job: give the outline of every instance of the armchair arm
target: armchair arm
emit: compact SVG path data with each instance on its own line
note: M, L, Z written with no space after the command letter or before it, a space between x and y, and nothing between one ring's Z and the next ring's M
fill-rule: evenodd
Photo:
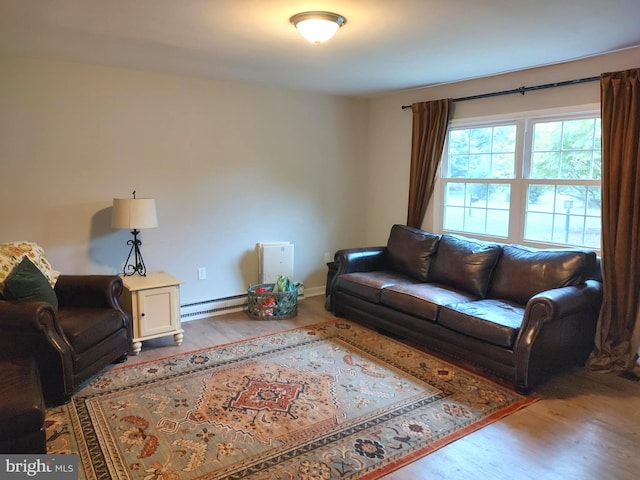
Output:
M29 301L25 302L0 300L0 348L7 356L22 356L26 354L31 355L37 360L43 389L47 402L57 402L68 397L73 388L73 368L72 349L57 320L56 314L51 305L45 302Z
M123 285L122 280L119 276L113 275L60 275L57 281L54 289L57 296L60 308L69 307L69 306L78 307L111 308L111 309L122 310L118 299L123 290Z
M55 313L52 306L45 302L27 301L0 300L0 331L10 333L21 333L37 334L42 333L55 335L64 338L64 334L56 320ZM0 342L5 341L0 336Z

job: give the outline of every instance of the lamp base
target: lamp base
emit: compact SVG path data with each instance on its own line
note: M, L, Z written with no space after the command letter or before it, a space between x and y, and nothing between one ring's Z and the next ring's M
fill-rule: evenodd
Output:
M131 276L137 273L142 276L146 276L146 267L143 260L140 249L141 242L137 237L140 232L136 229L132 230L133 240L128 240L127 245L131 245L130 251L124 265L123 272L123 276Z

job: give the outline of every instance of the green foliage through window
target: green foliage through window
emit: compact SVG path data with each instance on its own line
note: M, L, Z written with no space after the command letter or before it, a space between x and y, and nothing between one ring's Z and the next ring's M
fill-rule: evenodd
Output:
M520 119L512 123L450 128L443 158L443 206L442 227L444 231L477 234L483 236L502 238L506 241L585 246L598 249L600 244L601 174L601 123L598 115L578 116L550 119Z

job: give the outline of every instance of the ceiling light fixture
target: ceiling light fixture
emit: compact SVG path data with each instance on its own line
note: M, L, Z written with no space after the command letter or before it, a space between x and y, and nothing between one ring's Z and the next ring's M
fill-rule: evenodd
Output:
M346 18L338 14L324 11L312 11L308 12L304 12L294 15L290 18L290 22L296 27L303 37L313 44L318 45L330 39L337 31L340 27L346 23Z

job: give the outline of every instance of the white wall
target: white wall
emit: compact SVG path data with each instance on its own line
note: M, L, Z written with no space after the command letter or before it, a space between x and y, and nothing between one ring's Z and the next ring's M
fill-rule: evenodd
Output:
M110 208L113 197L128 197L135 188L140 196L156 197L160 227L142 232L143 252L148 270L164 270L184 280L181 303L191 303L240 294L258 280L255 243L285 240L295 243L295 278L317 293L323 290L326 274L324 253L346 247L385 244L391 224L406 222L411 138L411 113L400 106L419 101L463 96L586 77L639 66L640 48L589 59L460 83L386 94L369 100L355 99L124 69L0 56L0 163L2 171L0 241L32 240L42 244L55 268L66 273L118 273L128 251L129 232L110 229ZM453 120L599 102L598 82L455 104ZM197 268L207 267L208 280L197 281ZM424 227L432 228L429 212Z
M129 197L135 188L138 197L155 197L160 228L142 231L142 250L148 270L164 270L184 280L181 304L203 301L244 293L249 284L258 282L256 243L283 240L295 243L295 277L308 288L323 292L326 275L324 253L364 243L365 197L366 101L360 100L116 68L2 56L0 82L0 158L2 179L0 241L31 240L41 243L54 267L65 273L119 273L128 251L129 232L110 228L110 207L114 197ZM208 279L197 281L197 267L207 267Z
M367 212L366 245L385 245L392 223L406 223L410 161L412 114L410 109L402 110L401 106L419 102L444 98L456 98L479 94L596 76L606 72L623 70L640 66L640 47L610 54L558 65L534 69L480 79L388 94L371 100L369 106ZM452 121L490 116L599 103L600 95L599 82L593 82L519 94L454 103ZM428 211L422 227L436 232L432 212Z

